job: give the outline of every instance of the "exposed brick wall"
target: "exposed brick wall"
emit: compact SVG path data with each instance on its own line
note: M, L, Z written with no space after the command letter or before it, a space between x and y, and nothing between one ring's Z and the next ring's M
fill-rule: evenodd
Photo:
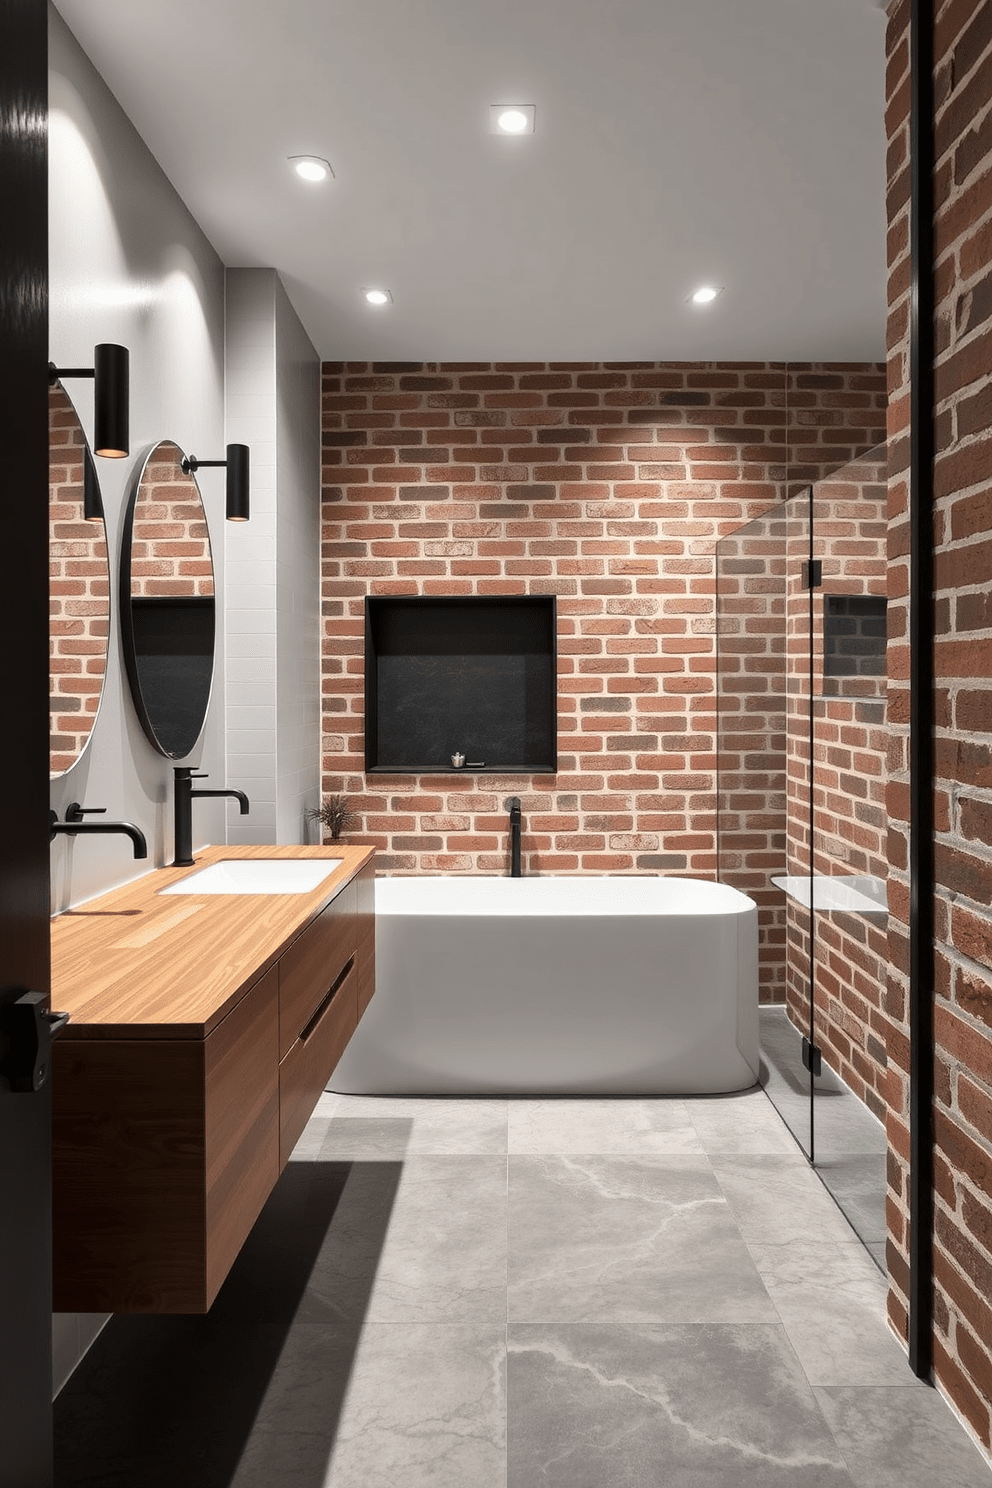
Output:
M762 999L784 1002L786 981L786 908L782 892L770 883L770 876L787 870L787 755L786 590L791 506L777 504L743 527L720 539L717 550L718 714L718 877L752 897L759 906L759 948Z
M323 605L324 791L347 791L361 819L354 836L381 849L380 867L393 872L505 872L509 863L505 796L516 793L524 803L524 872L716 874L715 545L718 538L780 500L791 479L819 477L884 437L884 376L878 366L787 366L783 364L347 364L324 365L322 601ZM559 597L559 770L557 776L363 776L363 600L368 593L556 593Z
M992 606L988 595L992 564L992 207L992 4L987 0L935 0L936 143L937 439L935 478L937 729L936 829L937 901L935 1272L935 1374L987 1449L990 1444L992 1388L992 758ZM904 600L897 599L889 657L891 873L895 880L890 921L890 1118L889 1234L890 1316L905 1334L908 1290L908 1029L906 1020L908 919L907 844L907 745L910 708ZM898 0L889 19L889 361L891 455L889 547L893 596L906 595L908 438L908 0Z
M809 872L809 592L802 585L802 567L809 551L810 505L806 491L721 540L718 547L717 590L719 645L719 876L753 896L762 908L762 986L782 998L788 981L790 1014L800 1027L808 1025L808 917L768 882L770 873ZM813 594L813 686L816 739L816 874L886 877L884 677L823 678L825 596L886 595L886 463L884 450L873 458L862 457L814 486L815 553L823 563L823 587ZM885 1105L878 1091L885 1060L876 1025L884 984L886 941L883 925L858 915L818 915L818 1038L829 1061L881 1118Z
M59 383L49 390L50 652L50 773L61 774L75 762L89 738L98 709L105 675L109 630L109 575L105 526L83 520L83 467L86 440L73 406Z
M152 453L144 469L135 506L131 552L131 594L137 596L211 597L215 592L206 517L195 479L181 469L182 452L171 442L161 442Z
M887 880L885 678L824 676L824 619L827 595L887 596L887 462L884 448L877 458L856 460L813 487L813 554L822 562L822 587L813 593L814 844L812 870L817 877L864 875ZM828 1062L882 1121L887 1115L884 1001L888 954L885 918L817 911L815 929L816 1038ZM809 815L809 592L803 588L799 550L790 559L787 605L790 632L788 718L788 853L791 872L810 872ZM799 1027L808 1025L809 914L790 904L788 915L788 1007ZM808 552L808 502L803 499L791 526L790 545Z

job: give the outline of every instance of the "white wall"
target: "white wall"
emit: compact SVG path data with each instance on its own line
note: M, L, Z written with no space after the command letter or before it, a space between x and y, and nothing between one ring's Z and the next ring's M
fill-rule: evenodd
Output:
M319 804L320 764L320 360L292 306L281 282L277 280L276 294L277 356L277 680L278 684L277 753L279 788L277 803L277 842L307 841L306 809Z
M230 269L227 275L227 438L252 447L251 523L228 526L227 539L228 752L231 782L246 790L252 801L251 817L233 817L229 825L229 841L294 843L306 840L305 810L319 800L319 590L320 508L319 359L273 269Z
M232 842L275 841L277 807L276 676L276 378L275 275L272 270L231 270L226 276L226 440L250 445L251 518L247 524L232 524L226 534L227 600L224 617L228 663L226 703L231 784L247 792L253 807L249 816L232 819Z
M144 736L132 707L121 658L117 574L123 517L130 485L148 448L166 437L201 458L222 457L225 436L223 397L224 274L220 260L55 10L50 10L50 345L52 360L63 366L92 366L94 343L110 340L129 347L131 370L131 458L97 461L107 522L111 564L111 641L104 697L88 746L72 769L52 783L51 804L61 818L70 801L107 808L109 817L133 821L148 838L149 859L136 861L124 836L57 838L52 847L53 907L61 910L169 861L172 848L172 762L157 754ZM208 723L189 760L224 781L224 659L219 647ZM219 605L224 603L224 472L206 471L200 481L210 529ZM225 803L198 802L193 826L199 843L225 839ZM93 383L73 380L65 383L88 436L92 437Z

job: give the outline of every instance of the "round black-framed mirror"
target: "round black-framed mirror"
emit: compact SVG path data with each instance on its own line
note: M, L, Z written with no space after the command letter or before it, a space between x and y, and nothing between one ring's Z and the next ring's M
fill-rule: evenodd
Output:
M106 675L110 625L110 574L108 544L96 465L72 401L59 381L49 387L49 569L50 776L57 779L77 762L89 742L102 700Z
M183 451L172 441L162 441L148 452L135 479L126 512L121 552L120 586L123 653L134 705L146 737L158 752L172 759L182 759L192 751L204 727L212 687L216 624L213 562L206 515L195 477L182 469Z

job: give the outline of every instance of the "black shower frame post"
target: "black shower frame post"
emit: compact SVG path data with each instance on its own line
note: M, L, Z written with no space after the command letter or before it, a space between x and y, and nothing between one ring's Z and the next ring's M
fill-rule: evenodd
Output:
M814 591L818 583L814 553L814 488L811 484L808 497L808 556L806 568L806 585L808 592L808 742L809 751L808 774L809 807L808 816L809 891L809 935L808 954L809 976L809 1162L815 1165L815 1064L813 1053L816 1046L815 1033L816 925L815 916L815 876L814 872L815 812L814 790L815 764L814 758L815 738L814 675L815 659L814 636Z
M909 886L910 1204L909 1358L916 1377L929 1379L933 1361L933 1266L934 920L934 726L935 720L933 471L935 444L934 362L935 358L935 302L933 253L934 167L933 0L910 0L911 105L910 112L911 221L910 358L910 478L909 485L910 563L909 623L911 681Z

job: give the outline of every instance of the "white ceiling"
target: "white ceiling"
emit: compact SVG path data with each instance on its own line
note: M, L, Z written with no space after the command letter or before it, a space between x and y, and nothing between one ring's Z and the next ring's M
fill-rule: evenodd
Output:
M876 0L231 0L58 0L58 8L227 265L276 267L323 358L424 360L719 359L871 360L884 358L885 282L884 13ZM534 103L538 123L534 135L504 139L488 133L490 103ZM302 152L328 157L337 179L322 188L298 182L285 160ZM689 291L706 280L726 287L708 310L687 305ZM376 311L361 300L362 285L388 285L395 303Z

